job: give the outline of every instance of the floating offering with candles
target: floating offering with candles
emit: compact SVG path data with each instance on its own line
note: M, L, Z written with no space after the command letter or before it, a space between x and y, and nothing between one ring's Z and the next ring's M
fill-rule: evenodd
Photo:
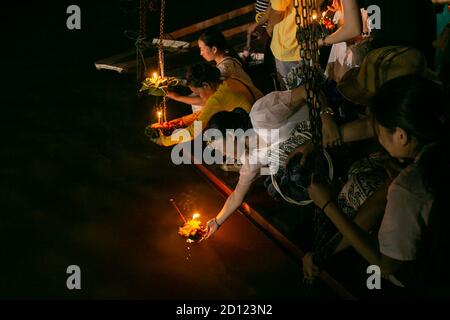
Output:
M170 86L171 87L177 86L180 82L179 80L173 77L160 77L157 73L153 73L152 77L148 77L142 82L142 86L139 92L144 92L149 95L158 96L162 97L165 96Z
M184 225L183 226L179 228L178 234L183 237L187 239L185 240L190 243L195 242L197 242L203 238L207 231L207 227L203 225L201 221L198 218L201 216L197 213L195 214L194 214L191 220L186 221Z

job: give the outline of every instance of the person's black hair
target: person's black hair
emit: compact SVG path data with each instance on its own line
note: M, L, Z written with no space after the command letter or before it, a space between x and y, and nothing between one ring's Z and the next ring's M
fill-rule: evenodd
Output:
M200 62L189 67L186 74L187 84L197 88L202 86L204 83L208 83L211 86L216 86L221 83L221 75L219 69L205 62Z
M231 112L224 111L216 113L209 121L207 125L206 129L216 129L220 131L224 137L228 128L230 130L235 130L242 129L245 131L252 128L251 121L249 115L246 111L239 107L238 107Z
M331 6L333 1L334 0L323 0L321 4L320 5L320 11L324 12L325 11L327 10L328 6Z
M232 57L236 59L241 63L243 62L237 53L229 44L222 32L220 32L217 28L213 27L208 29L200 35L199 40L203 41L209 48L216 47L220 53L224 54L224 55Z
M448 272L448 266L450 262L450 204L448 198L450 194L448 184L450 180L450 157L448 151L450 147L450 131L448 119L448 100L442 87L434 82L417 75L411 75L398 78L384 84L373 98L372 113L377 123L388 129L393 130L397 127L402 128L410 138L415 137L420 147L428 146L421 157L418 163L424 185L434 198L428 222L418 248L417 257L415 263L415 287L421 296L432 297L450 297L450 276Z
M442 87L434 82L419 75L409 75L403 77L397 78L388 82L382 86L374 97L372 101L371 111L376 121L381 125L391 131L398 127L403 129L410 137L414 137L417 141L420 148L428 144L439 140L443 133L443 120L447 113L446 102Z

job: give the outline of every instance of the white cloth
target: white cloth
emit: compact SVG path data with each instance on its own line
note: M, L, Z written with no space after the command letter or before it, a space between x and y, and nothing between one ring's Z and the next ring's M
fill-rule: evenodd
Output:
M192 109L192 113L196 113L201 111L203 108L203 106L197 105L191 105Z
M258 100L251 109L250 116L253 127L259 139L261 139L264 147L260 147L250 150L250 154L244 154L241 159L243 165L240 171L240 175L239 184L251 184L259 177L261 168L268 168L269 163L268 158L268 153L271 148L275 148L282 142L288 139L298 123L309 120L309 112L306 105L300 106L296 106L292 104L292 91L280 91L278 92L273 92ZM255 164L254 162L250 163L250 159L255 159L259 158L259 163ZM279 130L277 135L270 134L270 130Z
M399 176L395 179L389 187L385 212L378 235L381 253L387 256L400 261L411 261L416 259L417 247L421 240L422 234L428 223L429 217L433 202L433 198L431 194L427 192L422 180L417 161L401 172Z
M347 46L346 42L339 42L341 43L334 44L332 47L329 58L328 63L329 64L333 62L338 62L342 65L345 63L347 50ZM340 19L342 15L342 11L336 11L335 16L334 14L333 23L338 24ZM327 72L326 70L326 74L327 76Z
M191 105L192 109L192 113L196 113L201 111L203 108L203 106L199 105ZM192 97L197 97L197 95L193 93L189 96Z

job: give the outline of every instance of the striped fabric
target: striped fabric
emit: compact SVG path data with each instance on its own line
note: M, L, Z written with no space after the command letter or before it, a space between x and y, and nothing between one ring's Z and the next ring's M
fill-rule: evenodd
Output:
M266 11L266 10L269 6L270 2L270 0L257 0L255 6L257 14L258 13Z
M261 13L266 11L270 4L270 0L257 0L255 5L256 13L256 14ZM264 28L268 27L267 26L267 23L266 23L261 26Z

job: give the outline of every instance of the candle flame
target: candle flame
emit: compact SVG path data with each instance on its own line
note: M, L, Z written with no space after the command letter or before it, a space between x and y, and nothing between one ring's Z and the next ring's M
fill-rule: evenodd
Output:
M190 243L198 241L204 236L207 230L207 229L198 218L200 217L200 213L194 213L192 219L186 222L183 226L179 228L178 234L186 238L188 243Z
M153 74L153 78L156 79L158 78L158 75L155 71Z
M162 112L160 111L159 110L157 114L159 118L160 117L162 116Z

